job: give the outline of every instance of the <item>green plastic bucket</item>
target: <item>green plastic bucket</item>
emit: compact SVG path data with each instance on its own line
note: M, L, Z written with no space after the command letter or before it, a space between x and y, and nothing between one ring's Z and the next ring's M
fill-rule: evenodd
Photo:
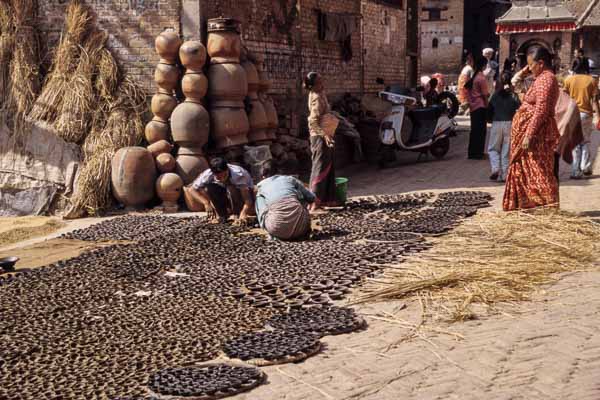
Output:
M347 200L347 196L348 184L349 180L347 178L341 177L337 177L336 180L336 195L337 199L340 203L345 204Z

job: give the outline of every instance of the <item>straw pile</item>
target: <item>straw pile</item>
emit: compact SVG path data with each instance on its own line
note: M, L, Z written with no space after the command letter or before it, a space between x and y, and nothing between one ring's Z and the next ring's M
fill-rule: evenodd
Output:
M592 269L600 251L600 224L563 212L545 210L532 213L484 213L466 222L452 234L434 240L435 244L431 250L409 259L402 265L386 272L383 280L378 280L368 285L356 302L360 303L412 298L417 298L425 304L427 318L451 321L459 321L476 317L473 305L482 305L488 313L496 311L498 305L528 300L540 285L552 283L559 278L558 273Z
M90 9L79 1L72 1L67 8L66 26L55 54L50 72L46 78L42 91L35 103L29 116L35 120L48 122L54 124L58 118L63 105L63 101L67 92L71 78L75 73L79 65L81 50L81 45L85 42L88 35L95 30L95 20Z
M15 42L13 16L12 10L7 0L0 0L0 109L5 108L5 103L8 98L8 94L10 89L10 66L13 53L14 43Z

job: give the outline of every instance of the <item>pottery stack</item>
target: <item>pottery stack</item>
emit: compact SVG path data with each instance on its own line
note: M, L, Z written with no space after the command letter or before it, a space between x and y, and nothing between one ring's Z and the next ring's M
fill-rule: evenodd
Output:
M258 93L260 89L260 81L259 72L254 62L254 58L245 48L242 54L242 62L241 64L245 71L248 84L248 100L250 104L248 115L249 124L250 128L248 136L248 141L253 145L270 144L270 139L267 132L268 126L267 116L262 102L260 101Z

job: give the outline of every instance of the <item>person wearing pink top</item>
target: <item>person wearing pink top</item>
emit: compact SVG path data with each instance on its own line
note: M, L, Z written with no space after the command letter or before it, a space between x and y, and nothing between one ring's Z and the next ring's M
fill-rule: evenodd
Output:
M469 142L468 155L468 159L484 159L484 151L487 128L486 120L487 114L488 100L490 95L487 80L483 72L487 64L486 58L478 58L475 63L475 69L473 77L464 84L467 91L467 99L469 104L471 127Z

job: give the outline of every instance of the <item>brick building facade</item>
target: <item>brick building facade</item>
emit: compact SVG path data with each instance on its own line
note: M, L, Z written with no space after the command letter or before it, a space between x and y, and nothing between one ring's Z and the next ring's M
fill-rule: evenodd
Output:
M374 81L379 76L390 82L407 84L407 71L412 64L406 50L407 26L407 14L402 0L87 0L97 14L99 25L110 34L110 47L128 72L152 94L154 90L153 74L158 58L154 51L154 38L166 28L172 28L181 33L184 38L204 38L203 28L207 19L222 16L236 18L242 22L242 38L249 50L262 54L265 60L265 67L273 81L273 92L282 121L282 128L296 134L301 133L306 109L306 95L301 87L302 77L311 70L318 71L324 76L329 93L333 100L338 96L347 92L357 95L382 89ZM352 58L343 60L340 42L319 40L318 33L318 12L356 16L356 27L350 41ZM50 45L56 43L63 26L67 0L40 0L40 29Z

